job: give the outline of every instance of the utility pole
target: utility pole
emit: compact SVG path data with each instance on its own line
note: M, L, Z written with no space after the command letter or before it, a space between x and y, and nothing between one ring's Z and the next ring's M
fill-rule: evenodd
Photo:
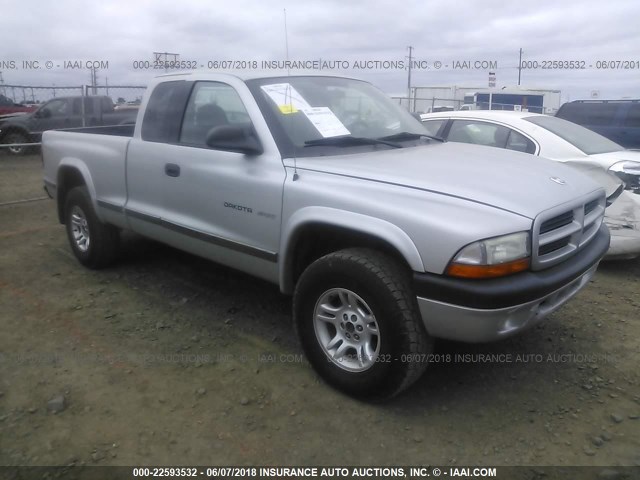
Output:
M409 53L408 80L408 87L407 85L408 92L408 108L410 112L411 110L411 82L412 60L413 59L412 54L413 46L408 46Z
M96 67L91 67L91 80L92 94L95 95L97 94L97 71Z
M518 75L518 86L520 86L521 82L521 78L522 60L522 55L523 51L521 47L519 50L519 56Z

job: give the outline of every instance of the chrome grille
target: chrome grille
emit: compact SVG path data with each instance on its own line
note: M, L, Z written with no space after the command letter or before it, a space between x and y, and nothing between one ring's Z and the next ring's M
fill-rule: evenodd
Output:
M596 192L580 198L574 202L555 207L540 214L534 221L532 240L532 269L537 270L548 268L565 260L587 244L596 234L603 220L605 207L605 198L603 192Z

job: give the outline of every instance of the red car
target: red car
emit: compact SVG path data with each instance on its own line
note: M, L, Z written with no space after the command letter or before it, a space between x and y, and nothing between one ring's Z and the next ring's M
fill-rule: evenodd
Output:
M36 110L38 106L34 105L28 106L14 103L10 98L0 95L0 115L10 114L24 112L31 112Z

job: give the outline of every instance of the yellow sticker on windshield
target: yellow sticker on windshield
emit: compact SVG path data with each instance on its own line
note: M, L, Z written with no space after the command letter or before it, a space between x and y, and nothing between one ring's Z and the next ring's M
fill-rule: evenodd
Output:
M279 110L280 110L282 114L286 114L297 113L298 111L293 105L289 104L287 105L279 105Z

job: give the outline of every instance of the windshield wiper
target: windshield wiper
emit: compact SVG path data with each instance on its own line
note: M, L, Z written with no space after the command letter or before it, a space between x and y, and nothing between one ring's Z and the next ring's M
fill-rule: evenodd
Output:
M423 137L443 142L445 141L440 137L420 133L404 132L399 133L395 134L378 138L378 140L391 140L389 141L398 140L412 140L417 139Z
M402 148L402 145L384 139L380 139L364 137L356 137L349 135L344 136L328 137L305 141L305 147L322 146L351 146L364 145L381 144L393 147L394 148Z

